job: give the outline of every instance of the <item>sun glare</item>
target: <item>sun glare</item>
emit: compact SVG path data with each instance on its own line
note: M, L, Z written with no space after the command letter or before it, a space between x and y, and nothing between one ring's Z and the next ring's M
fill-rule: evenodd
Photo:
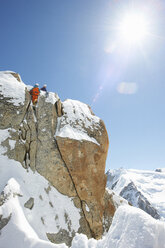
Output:
M124 16L119 26L119 29L121 37L123 40L129 43L140 43L144 41L147 36L149 30L148 29L148 23L145 17L141 14L128 14Z

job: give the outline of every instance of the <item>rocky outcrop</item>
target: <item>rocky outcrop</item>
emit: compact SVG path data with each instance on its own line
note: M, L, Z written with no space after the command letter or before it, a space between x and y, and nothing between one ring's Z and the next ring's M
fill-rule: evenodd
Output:
M94 115L88 105L72 100L67 100L62 103L56 93L50 93L47 95L42 91L38 101L37 107L33 108L28 90L21 80L19 75L8 73L1 79L0 84L3 84L3 80L7 82L10 88L14 79L22 95L19 99L15 99L12 93L5 96L5 87L0 92L0 129L6 129L10 135L2 142L4 149L4 154L10 158L20 162L27 171L31 169L34 173L38 173L44 177L62 194L72 197L74 204L80 211L80 226L78 232L86 234L89 237L100 238L106 229L108 230L115 208L112 200L105 191L106 177L104 173L105 169L105 163L109 144L107 132L103 121ZM54 242L70 242L75 233L69 234L69 231L61 229L58 233L47 233L47 237Z
M37 138L37 147L35 157L35 169L49 181L55 187L63 194L71 196L77 196L71 179L69 173L68 175L68 170L62 158L55 139L55 133L57 125L57 118L58 118L55 105L50 102L47 102L45 97L41 96L39 100L38 105L36 111L36 116ZM54 100L58 101L58 97Z
M31 210L33 208L34 204L34 199L35 198L31 197L30 198L24 205L24 207L30 209Z
M121 196L125 199L129 201L132 205L135 205L135 200L136 202L136 206L143 210L154 218L156 219L160 219L160 216L157 211L150 203L147 199L147 198L142 195L142 194L137 188L134 184L135 183L131 182L125 187L123 189L120 193L120 197Z
M4 216L0 214L0 232L2 228L3 229L8 223L11 217L11 215L10 213L8 217L2 217ZM0 206L2 206L9 197L9 194L7 195L2 191L0 195Z
M19 74L14 72L11 72L9 73L17 79L17 81L21 82L21 78Z
M8 223L11 217L11 215L8 216L10 217L5 218L4 219L2 215L0 215L0 230L4 228Z
M104 147L101 147L93 143L86 141L79 142L79 141L67 138L57 137L57 143L63 159L64 159L65 163L68 167L69 173L73 181L78 195L82 202L82 207L93 233L95 237L99 238L102 235L103 229L102 223L104 207L104 197L106 181L106 178L104 174L104 167L106 154L106 150L104 150ZM106 142L103 144L106 145Z
M80 199L82 203L82 207L83 211L91 229L92 233L95 238L100 238L103 232L103 227L104 197L106 181L106 177L104 173L105 169L105 164L108 148L108 138L106 130L103 122L99 118L95 117L88 106L79 102L75 101L67 100L64 104L64 114L60 120L57 131L56 136L57 143L62 157L66 164L70 175L76 188L76 192ZM76 128L77 135L76 139L73 137L73 133ZM78 137L82 137L79 139Z
M104 199L104 203L103 220L103 224L104 232L108 232L110 226L112 222L113 217L117 207L119 207L115 205L115 202L113 198L114 194L115 193L109 192L106 190L105 189ZM122 205L122 202L121 203Z
M59 117L60 117L64 114L63 109L62 103L60 99L58 99L55 104L57 115Z

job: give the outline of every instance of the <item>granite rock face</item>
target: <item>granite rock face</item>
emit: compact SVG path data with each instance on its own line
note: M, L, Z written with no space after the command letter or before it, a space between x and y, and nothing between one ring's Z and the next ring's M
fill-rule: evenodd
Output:
M89 106L78 101L68 100L61 102L57 94L50 92L47 96L43 91L39 97L37 107L32 106L29 90L21 80L19 75L12 72L5 72L0 81L0 129L6 130L9 134L5 140L1 144L4 149L4 154L10 158L20 162L27 171L31 169L34 173L38 173L42 176L47 179L50 184L62 194L72 198L74 205L80 210L80 225L79 232L85 234L89 237L100 238L107 228L104 224L104 219L112 219L115 209L113 201L109 199L105 188L106 184L105 165L109 142L107 132L104 124L102 120L94 115ZM52 242L70 242L75 234L69 235L67 230L60 229L59 233L54 234L48 233L47 236ZM18 97L10 92L6 95L5 82L8 86L10 90L12 86L12 82L17 85L19 90ZM106 209L111 207L111 212Z

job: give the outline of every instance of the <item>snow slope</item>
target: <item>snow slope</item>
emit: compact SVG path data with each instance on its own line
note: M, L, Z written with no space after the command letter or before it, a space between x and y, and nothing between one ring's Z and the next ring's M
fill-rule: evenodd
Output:
M62 248L66 248L66 245L62 244L63 245L55 245L50 243L50 242L43 240L40 239L34 230L30 225L24 214L23 209L20 204L18 196L12 197L12 193L16 194L16 193L20 192L20 185L16 182L14 178L11 178L8 183L4 190L5 194L10 194L10 199L2 206L0 210L0 214L3 214L3 218L7 217L11 214L12 214L8 224L4 227L1 233L0 238L0 247L7 248L13 247L22 248L22 247L27 248L31 247L38 248L46 247L47 248L51 247ZM38 227L40 226L39 224Z
M2 154L6 151L1 145L1 144L9 135L8 129L6 130L0 130L0 191L5 195L5 202L1 205L0 203L0 215L3 219L8 218L11 214L11 217L8 224L2 229L0 237L0 247L7 248L13 247L14 242L18 244L18 245L14 247L20 248L25 247L25 248L32 247L67 247L63 245L55 246L51 245L45 233L57 233L61 228L67 230L71 234L73 230L77 231L79 227L80 212L74 205L72 199L59 193L55 188L50 186L47 180L37 173L33 173L30 169L27 171L22 167L20 163L9 159ZM28 201L30 197L34 197L34 206L31 210L23 206ZM65 217L67 215L68 222L65 222ZM25 246L21 245L25 243Z
M109 189L113 189L114 192L119 195L125 187L129 185L131 182L135 185L138 190L151 204L158 212L160 216L164 219L165 219L165 174L162 170L162 172L147 171L133 170L119 169L117 170L110 170L107 172L108 178L107 182L107 186ZM136 197L137 196L132 193L132 201L133 205L138 207L137 205L137 201Z
M86 236L79 234L74 238L72 244L72 248L165 248L165 223L154 219L143 211L139 209L126 205L118 208L113 219L113 221L108 233L102 240L97 241L93 239L88 240Z
M143 211L139 209L126 205L118 208L115 214L112 224L108 233L102 240L97 241L93 239L88 240L86 236L82 234L77 234L75 238L73 239L71 248L143 248L165 248L165 223L154 219ZM4 194L8 196L8 200L0 208L0 215L3 214L3 217L8 217L12 213L11 219L10 219L8 224L2 229L0 237L0 247L5 248L12 248L14 244L18 248L47 248L51 247L62 248L68 248L65 244L58 245L52 244L44 239L44 234L42 238L41 222L36 222L35 216L31 216L31 210L28 210L27 213L24 212L22 202L24 202L24 196L20 197L23 193L24 190L27 190L27 196L31 184L35 185L30 179L26 189L22 190L24 188L17 182L22 180L22 181L26 180L26 176L22 173L20 174L16 166L19 168L19 163L14 165L13 161L8 161L2 155L0 163L7 167L6 161L13 166L10 173L13 177L9 179L5 187L4 181L1 185L1 189L4 188ZM39 185L38 194L42 194L42 185L40 179L38 178L37 184ZM42 213L42 203L35 213L35 215L40 215L40 208ZM61 214L63 211L62 206L66 206L67 202L61 202L60 208ZM50 217L52 216L49 208L47 206L45 213L46 215L48 213ZM72 206L68 206L73 214L77 219L75 209L72 210ZM35 180L40 176L35 174ZM5 176L9 178L9 172ZM1 166L0 174L3 171ZM31 176L30 171L27 176ZM51 218L48 220L51 224Z
M165 248L165 223L154 219L143 211L139 209L126 205L118 208L113 219L113 221L108 233L102 240L97 241L93 239L87 240L86 236L77 234L77 235L73 240L72 244L72 248Z
M123 247L132 248L147 248L151 247L156 248L165 248L165 223L156 220L151 217L143 211L139 209L133 207L127 206L121 206L117 211L114 218L112 225L106 238L105 239L105 243L107 243L109 248L125 248ZM101 247L106 248L106 244Z

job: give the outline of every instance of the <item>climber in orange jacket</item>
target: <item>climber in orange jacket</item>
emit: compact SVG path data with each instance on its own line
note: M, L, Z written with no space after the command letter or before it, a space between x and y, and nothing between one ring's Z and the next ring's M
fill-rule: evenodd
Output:
M32 89L29 91L31 92L29 92L32 97L32 102L35 106L37 104L39 93L40 95L40 90L38 86L40 85L37 83L36 83Z

